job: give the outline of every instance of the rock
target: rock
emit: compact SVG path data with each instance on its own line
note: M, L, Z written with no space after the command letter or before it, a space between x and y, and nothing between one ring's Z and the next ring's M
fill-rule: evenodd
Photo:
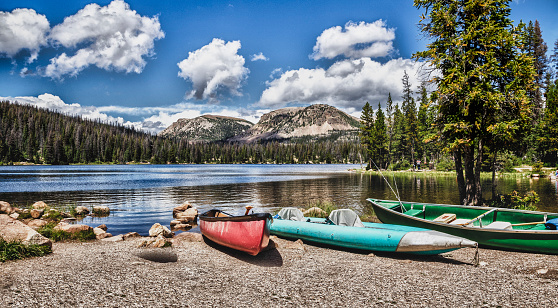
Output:
M149 238L140 242L137 246L137 248L143 248L150 247L152 243L154 243L156 239L154 238Z
M303 213L305 217L327 217L327 212L326 212L322 209L318 207L313 207L309 209L308 209L305 211Z
M167 227L163 226L158 223L156 223L150 228L149 232L149 236L154 237L158 237L156 236L162 235L165 237L169 238L173 236L173 234Z
M0 201L0 214L5 213L3 214L8 214L8 215L14 212L14 210L9 203L4 201Z
M35 202L32 206L33 209L48 209L49 207L46 203L42 201L37 201L39 202Z
M172 241L173 246L179 246L184 244L185 243L198 242L202 242L203 240L203 236L199 233L187 232L183 232L173 237L171 241Z
M27 225L35 230L36 230L43 227L47 225L49 223L45 220L41 219L35 219L28 222Z
M19 213L13 213L9 215L10 217L14 219L18 219L20 215Z
M130 232L123 235L123 237L124 240L127 240L132 238L141 237L141 235L139 233L135 232Z
M171 246L172 244L172 242L166 238L161 234L157 236L155 240L151 245L151 247L157 248L161 248Z
M115 242L124 241L124 238L122 234L119 235L110 237L108 237L101 239L102 241L109 242Z
M31 211L30 209L30 214L32 218L37 219L41 217L43 215L44 211L43 209L32 209Z
M173 209L173 217L178 217L176 216L179 212L183 212L190 208L192 208L192 205L187 201L182 204L183 205L178 206Z
M80 216L87 215L89 213L89 209L87 207L83 206L77 206L75 209L75 213Z
M170 222L170 226L171 228L175 226L176 225L181 224L181 221L179 220L173 220Z
M92 210L92 212L98 215L109 215L110 211L109 207L107 206L94 206Z
M177 230L184 230L184 231L188 230L192 228L192 226L193 225L180 223L170 227L172 228L170 229Z
M104 230L98 227L94 227L96 228L93 228L93 231L96 236L106 233L106 230Z
M112 234L108 233L109 232L106 232L96 235L96 239L100 240L105 238L109 238L112 237Z
M101 230L107 231L108 229L108 227L104 224L100 225L95 228L103 229Z
M182 212L180 212L176 214L176 218L182 222L182 223L187 222L191 222L196 221L198 214L198 213L197 209L193 208L190 208Z
M59 230L71 233L76 233L82 231L88 231L92 229L90 226L78 224L69 224L65 222L61 222L53 228L56 230Z
M36 231L31 228L23 223L8 216L4 214L0 214L0 238L8 242L19 241L24 244L33 244L52 247L52 242L47 238L43 236Z

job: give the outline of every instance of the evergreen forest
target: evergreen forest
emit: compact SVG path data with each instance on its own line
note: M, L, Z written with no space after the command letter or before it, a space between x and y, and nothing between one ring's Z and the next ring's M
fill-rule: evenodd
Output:
M204 142L192 143L183 138L166 138L141 132L131 128L116 124L108 124L41 109L31 106L16 104L5 101L0 103L0 164L10 164L22 162L37 164L94 164L113 163L117 164L138 163L164 164L169 163L252 163L256 164L267 163L356 163L360 161L360 146L358 141L351 141L334 142L326 138L313 142L270 142L249 144L233 143L210 143Z

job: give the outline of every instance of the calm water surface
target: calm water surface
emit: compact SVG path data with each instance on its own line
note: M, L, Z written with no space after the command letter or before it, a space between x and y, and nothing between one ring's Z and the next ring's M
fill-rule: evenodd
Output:
M172 209L186 201L191 202L201 212L216 207L237 214L243 213L243 207L249 204L255 206L255 211L272 212L284 206L302 206L317 200L327 200L344 207L352 208L361 214L373 213L365 198L395 199L394 195L381 176L358 174L347 170L361 166L355 165L110 165L95 166L0 166L0 200L8 201L13 205L23 207L42 200L51 205L62 205L83 206L106 205L112 210L109 217L87 217L81 222L93 226L105 223L112 234L117 234L135 231L145 236L153 223L157 222L168 226L172 218ZM418 172L417 175L399 175L389 179L394 189L394 179L402 200L455 204L459 202L455 177L437 177ZM556 182L548 179L509 178L498 180L498 192L508 193L514 190L524 193L534 189L541 197L539 208L546 211L558 212L558 199ZM490 198L489 180L486 184L486 198Z

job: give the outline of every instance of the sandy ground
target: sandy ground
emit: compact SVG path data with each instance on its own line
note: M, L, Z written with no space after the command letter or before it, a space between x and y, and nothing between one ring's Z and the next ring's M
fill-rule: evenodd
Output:
M468 248L432 257L417 257L406 255L360 253L306 245L295 245L289 241L276 238L277 247L254 257L206 242L183 242L171 248L147 249L136 248L138 239L121 242L55 243L52 254L44 257L0 263L0 307L292 307L553 307L558 301L558 256L532 254L480 249L481 266L472 265L475 249Z

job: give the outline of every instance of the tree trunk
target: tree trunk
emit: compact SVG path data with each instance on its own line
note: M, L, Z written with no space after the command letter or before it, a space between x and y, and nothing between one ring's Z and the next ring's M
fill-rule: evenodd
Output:
M460 204L465 204L466 194L465 186L465 182L463 174L463 166L461 156L461 151L456 149L453 153L456 170L458 188L459 192L459 199Z
M496 188L495 175L496 167L497 153L496 150L493 154L492 165L492 188L491 186L492 192L492 199L494 200L496 197Z
M464 205L475 205L476 199L476 193L477 185L475 177L475 168L474 149L470 147L465 147L463 153L464 162L465 184L465 200Z

